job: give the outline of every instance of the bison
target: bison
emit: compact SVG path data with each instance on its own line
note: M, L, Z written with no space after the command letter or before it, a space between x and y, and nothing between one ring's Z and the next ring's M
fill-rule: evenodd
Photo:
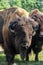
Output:
M20 53L21 57L23 59L25 58L27 52L27 48L30 47L31 44L31 40L32 40L32 35L35 35L33 34L34 33L34 31L36 32L37 28L38 28L38 23L36 22L32 18L28 17L28 12L21 8L14 7L14 8L9 8L9 9L6 9L3 11L3 19L4 19L4 23L2 27L4 27L2 28L2 35L3 37L2 38L3 38L4 51L6 55L6 59L7 59L8 65L10 64L11 65L14 59L14 57L17 54ZM33 28L34 28L34 31L33 31ZM25 17L25 16L27 16ZM24 24L26 24L24 25ZM27 25L25 26L25 25ZM21 44L21 43L23 43ZM22 16L23 16L23 17Z
M21 17L15 14L15 11L12 15L11 17L11 13L9 17L11 19L7 19L6 23L4 23L2 31L4 43L4 51L6 55L6 60L7 58L8 65L11 65L14 61L14 57L16 54L20 54L22 59L25 59L28 47L30 47L32 38L33 30L32 24L27 20L29 19L23 16L21 16Z
M32 37L32 43L29 49L27 49L30 50L29 52L28 50L27 52L26 60L28 60L28 55L31 51L31 50L32 49L35 54L35 60L38 61L38 53L42 50L43 40L43 13L41 12L37 9L36 9L32 11L31 12L29 15L32 19L35 19L33 20L39 23L39 27L37 31L36 30L36 35Z

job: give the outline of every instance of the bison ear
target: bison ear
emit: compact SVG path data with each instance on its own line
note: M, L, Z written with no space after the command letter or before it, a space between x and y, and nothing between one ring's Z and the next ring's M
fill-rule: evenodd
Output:
M40 11L37 9L35 9L31 11L29 15L29 16L33 16L31 15L36 14Z
M39 27L39 23L36 21L34 21L34 18L33 20L30 16L28 20L32 25L34 30L37 31Z
M14 22L11 22L9 26L9 30L14 33L15 32L14 28L15 30L15 26L19 23L16 21L12 21Z

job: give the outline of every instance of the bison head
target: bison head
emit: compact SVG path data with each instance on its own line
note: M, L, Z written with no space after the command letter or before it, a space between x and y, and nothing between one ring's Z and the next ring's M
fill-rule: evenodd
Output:
M32 38L33 30L31 23L28 21L27 23L27 18L23 19L25 18L22 17L18 19L17 18L10 22L9 29L14 39L13 41L15 42L13 42L15 46L16 51L17 50L19 50L19 52L21 56L22 60L23 59L25 58L27 49L30 47Z
M33 19L35 20L33 21L35 21L39 24L39 28L37 28L41 30L40 31L39 36L43 36L43 13L42 13L37 9L36 9L32 11L29 16Z
M28 21L31 23L34 31L33 37L35 35L37 30L38 30L39 26L38 22L37 22L33 19L30 17L29 17Z

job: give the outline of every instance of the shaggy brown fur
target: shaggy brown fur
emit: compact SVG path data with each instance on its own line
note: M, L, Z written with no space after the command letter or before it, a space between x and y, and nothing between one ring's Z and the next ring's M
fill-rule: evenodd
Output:
M24 9L17 7L11 7L13 8L6 9L4 10L3 15L4 20L7 21L7 16L8 18L9 14L13 15L11 14L15 12L17 15L21 16L24 15L24 16L28 16L29 13Z
M9 17L10 19L9 14L11 16L15 11L15 14L19 16L19 17L24 16L28 17L29 15L29 14L25 9L17 7L12 7L14 8L5 9L3 13L3 16L5 23ZM38 23L33 20L34 19L29 18L30 22L34 28L38 27Z

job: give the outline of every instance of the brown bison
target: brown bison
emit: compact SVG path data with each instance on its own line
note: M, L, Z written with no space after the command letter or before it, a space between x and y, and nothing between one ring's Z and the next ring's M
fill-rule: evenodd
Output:
M6 60L7 58L8 65L11 65L14 60L14 56L17 54L20 54L22 59L24 59L26 56L27 50L29 46L30 48L32 38L33 30L33 29L32 25L28 19L29 18L27 18L23 16L21 16L21 17L15 14L15 11L12 15L12 17L10 13L9 17L10 19L7 18L7 20L5 24L4 22L2 33L3 33L4 45L4 51L6 55Z
M38 27L38 23L34 21L34 20L29 17L28 16L28 12L21 8L14 7L14 8L5 9L3 12L3 16L4 22L2 30L3 37L4 45L4 49L8 63L8 65L11 64L9 65L11 65L13 61L14 59L15 54L21 53L20 54L22 59L24 59L26 55L27 51L26 51L29 46L30 48L32 37L33 34L34 36L33 32L34 33L35 30L35 33ZM34 31L33 30L34 27ZM25 18L25 16L26 16L26 17ZM24 24L25 24L25 25L24 26ZM10 62L11 62L11 63L10 63Z
M38 61L38 53L42 50L43 40L43 13L42 13L37 9L36 9L32 11L29 16L33 19L35 19L33 20L39 23L39 27L37 31L36 30L36 34L32 39L32 43L29 49L27 50L31 50L29 51L27 51L26 61L27 59L28 61L28 54L29 52L30 54L32 48L34 52L36 56L35 55L35 60Z

